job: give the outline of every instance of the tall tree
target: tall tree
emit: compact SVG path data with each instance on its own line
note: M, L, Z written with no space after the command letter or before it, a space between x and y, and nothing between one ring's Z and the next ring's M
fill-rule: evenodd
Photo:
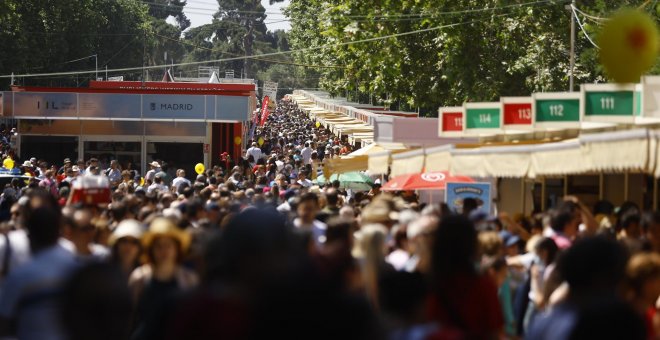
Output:
M0 74L18 73L37 73L88 69L94 70L98 58L98 65L101 69L106 65L113 67L122 67L139 65L142 58L142 49L135 37L141 37L147 27L148 15L146 7L134 0L37 0L31 1L5 0L0 3L0 46ZM94 75L81 77L47 78L36 79L28 78L17 80L26 84L59 85L77 86L84 83ZM4 89L9 82L3 79L0 84Z
M394 1L390 0L367 2L356 0L329 1L325 0L293 0L286 13L292 20L290 39L293 49L312 49L295 55L298 61L345 66L343 73L336 69L321 70L320 85L334 94L364 99L370 97L390 107L412 110L418 108L432 115L441 105L458 105L466 101L497 100L499 96L528 94L535 91L564 91L568 88L570 12L564 7L565 1L538 2L487 0ZM598 66L597 52L580 30L577 41L576 83L605 80L602 69ZM607 1L603 0L578 1L578 7L597 17L605 17L621 6L639 6L646 1L640 0ZM592 25L586 25L585 30L593 39L597 37L598 25L602 20L592 19ZM348 45L320 48L337 43ZM379 37L404 34L384 39Z

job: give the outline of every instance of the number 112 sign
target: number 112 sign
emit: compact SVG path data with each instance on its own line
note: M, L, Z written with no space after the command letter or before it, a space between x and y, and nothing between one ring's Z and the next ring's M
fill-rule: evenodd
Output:
M448 136L458 136L462 134L463 130L463 107L441 107L438 112L439 114L439 137Z
M529 130L533 129L532 98L530 97L501 97L500 102L502 103L503 121L505 129L520 130Z
M542 93L534 93L532 96L532 111L534 115L535 123L535 128L575 128L580 127L580 110L581 94L578 92L546 92Z

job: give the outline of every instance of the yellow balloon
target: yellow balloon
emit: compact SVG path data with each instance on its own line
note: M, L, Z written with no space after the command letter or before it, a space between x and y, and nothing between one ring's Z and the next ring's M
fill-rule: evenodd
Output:
M629 9L622 9L615 14L605 25L600 33L598 38L600 49L600 60L608 75L615 81L621 83L636 83L640 81L640 76L649 70L657 60L659 36L657 26L652 18L639 10Z
M205 166L201 163L197 163L195 166L195 171L198 175L203 173L205 170Z
M140 186L143 186L145 182L145 181L144 177L140 177Z
M236 145L240 145L242 141L242 138L240 136L236 136L234 139L235 146Z
M259 137L258 141L258 145L261 146L264 144L264 140L263 137Z
M316 122L315 126L318 128L320 127L321 123L320 122Z
M10 158L6 158L3 162L3 166L8 169L13 169L15 164L13 160Z

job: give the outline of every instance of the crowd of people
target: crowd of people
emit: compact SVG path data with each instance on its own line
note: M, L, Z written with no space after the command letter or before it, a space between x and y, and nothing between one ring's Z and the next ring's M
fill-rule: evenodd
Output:
M60 171L34 159L23 162L23 168L34 172L26 187L14 182L3 190L0 202L0 335L25 339L246 339L267 338L358 339L656 339L660 334L660 315L656 315L660 286L660 213L644 212L632 202L616 207L605 201L588 208L575 197L567 197L556 208L531 216L490 215L479 210L475 200L465 199L462 212L450 211L446 205L420 203L413 192L381 193L377 184L368 193L344 189L341 182L315 183L325 160L352 152L350 145L313 122L292 102L283 99L263 127L256 129L243 158L228 167L216 166L192 178L180 168L173 179L155 160L144 177L113 165L101 170L94 159L74 165L68 158ZM70 200L71 184L81 180L81 174L105 176L112 190L110 204Z

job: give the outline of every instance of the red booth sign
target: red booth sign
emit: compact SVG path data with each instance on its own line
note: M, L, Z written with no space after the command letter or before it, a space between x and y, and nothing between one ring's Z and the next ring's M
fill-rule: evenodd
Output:
M503 113L504 127L508 126L527 127L531 128L534 121L532 111L532 102L531 97L505 97L501 98Z
M446 135L456 135L462 133L463 129L463 111L462 107L441 107L438 112L439 112L439 136Z

